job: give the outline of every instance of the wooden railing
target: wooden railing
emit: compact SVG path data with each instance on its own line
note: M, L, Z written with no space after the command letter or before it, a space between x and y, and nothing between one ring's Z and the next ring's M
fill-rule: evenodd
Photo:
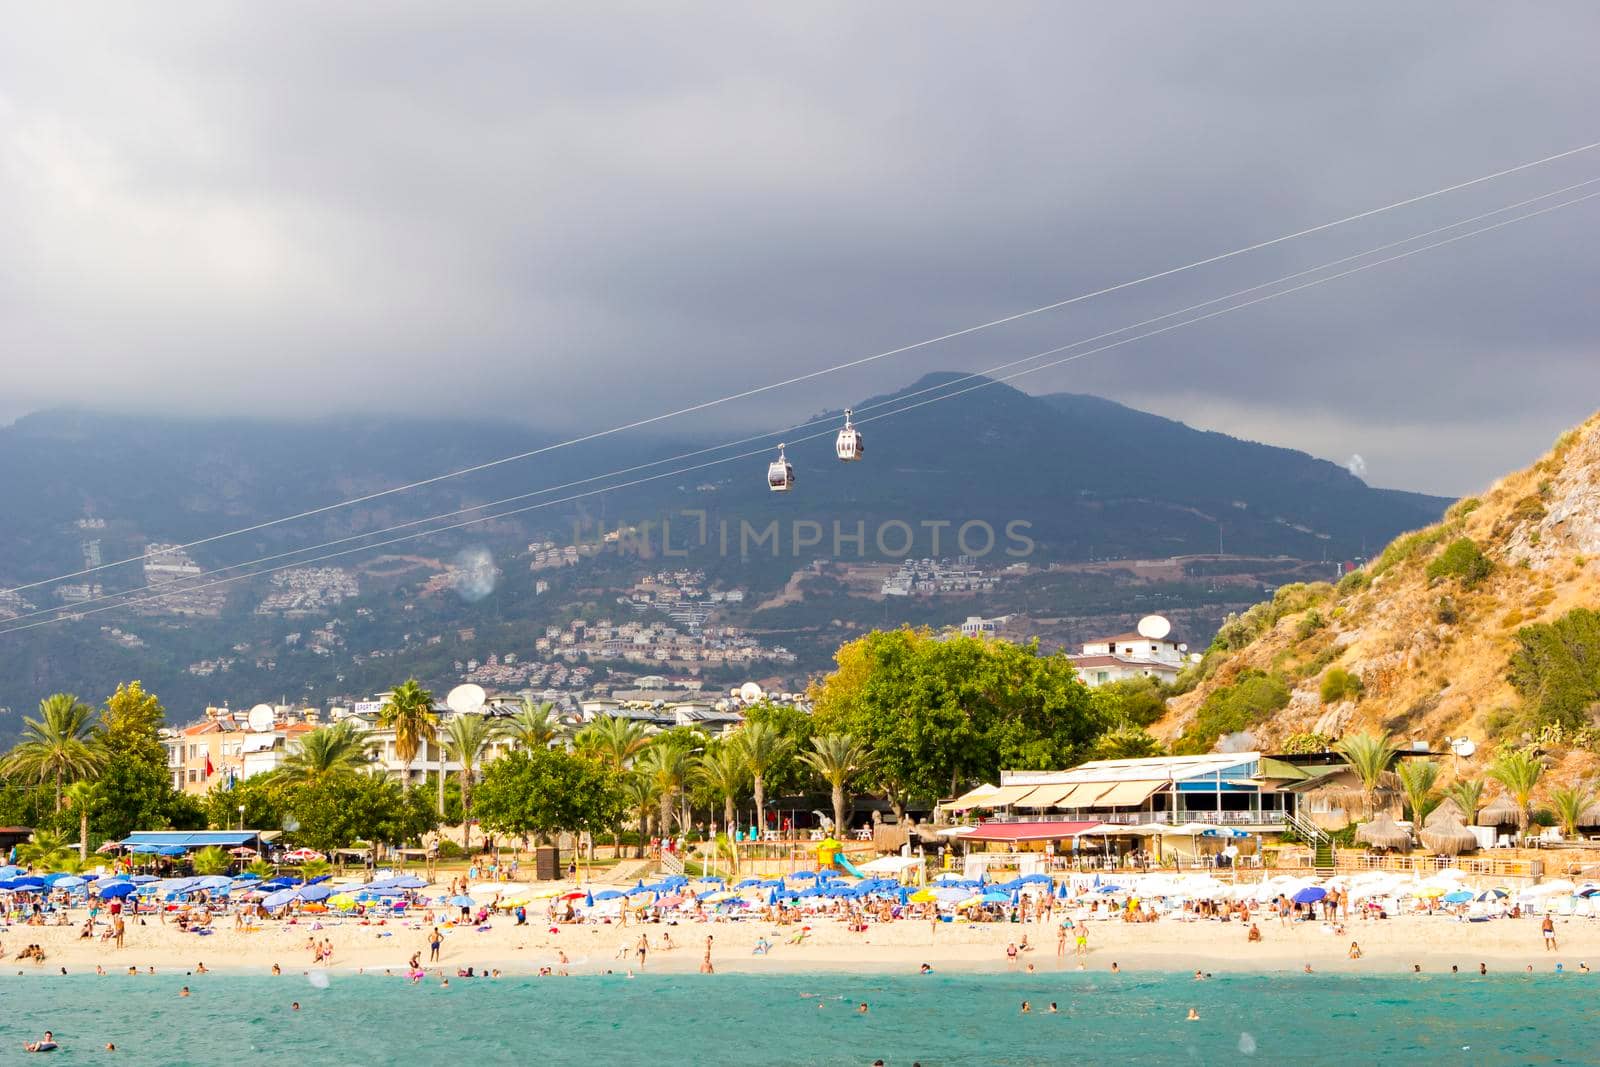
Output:
M1448 869L1454 869L1475 877L1533 879L1543 876L1544 866L1543 860L1435 856L1381 855L1345 850L1340 850L1334 863L1339 871L1384 871L1415 874L1426 877Z

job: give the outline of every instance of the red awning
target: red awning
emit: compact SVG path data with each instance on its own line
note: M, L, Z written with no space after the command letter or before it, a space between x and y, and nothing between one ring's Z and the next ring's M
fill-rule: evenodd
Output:
M1076 821L1072 822L1025 822L991 823L981 825L963 837L963 841L987 841L1010 842L1065 839L1100 825L1099 821Z

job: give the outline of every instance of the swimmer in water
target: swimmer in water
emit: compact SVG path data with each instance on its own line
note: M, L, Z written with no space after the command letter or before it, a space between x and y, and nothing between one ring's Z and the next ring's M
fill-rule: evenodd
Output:
M1055 1014L1059 1012L1058 1006L1056 1002L1050 1002L1048 1009L1048 1013Z
M190 990L188 986L183 986L180 991L179 996L185 998L190 996L191 994Z
M1186 1021L1199 1021L1200 1017L1196 1009L1192 1007L1188 1011Z
M932 973L932 969L930 965L924 962L920 967L920 973L924 975Z
M56 1051L59 1047L54 1039L53 1032L47 1030L39 1041L26 1044L24 1047L26 1051L31 1053Z
M1030 1001L1024 1000L1021 1005L1020 1012L1022 1014L1028 1014L1032 1012Z
M295 1012L300 1011L300 1005L298 1001L296 1001L291 1003L291 1010Z
M862 1001L857 1008L857 1014L867 1014L869 1011L868 1003Z

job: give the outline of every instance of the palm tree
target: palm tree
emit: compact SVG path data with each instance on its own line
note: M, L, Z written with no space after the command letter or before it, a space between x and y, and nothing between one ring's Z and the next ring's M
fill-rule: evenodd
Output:
M263 879L271 877L275 872L274 866L264 859L257 858L245 867L246 872L255 875L259 878Z
M220 874L226 870L229 864L228 854L218 846L210 846L196 851L192 858L194 872L198 875L215 875Z
M1484 785L1481 779L1459 779L1444 790L1445 794L1454 801L1461 810L1463 820L1469 825L1474 822L1481 804L1484 790Z
M740 754L729 744L715 744L697 760L696 779L723 802L724 826L731 835L736 823L735 805L739 797L743 795L748 784L748 771Z
M1342 755L1361 784L1359 796L1363 804L1366 816L1370 818L1375 812L1381 798L1392 797L1399 787L1399 778L1388 769L1398 750L1391 742L1389 733L1362 732L1345 736L1333 748Z
M1420 831L1424 819L1428 812L1433 789L1440 772L1439 764L1428 760L1407 760L1401 762L1397 769L1401 786L1411 811L1411 818L1415 827Z
M70 844L62 834L52 831L39 831L34 834L31 841L17 848L19 862L38 868L49 870L55 870L76 859L72 854Z
M690 751L683 745L657 742L650 745L637 762L638 769L651 778L656 789L659 814L659 828L662 836L667 836L675 803L690 779L694 766Z
M638 818L638 843L636 847L636 855L640 857L644 856L644 842L649 836L649 822L655 810L658 798L658 792L654 779L642 772L629 772L623 781L625 795L630 811Z
M771 722L748 722L733 736L733 743L752 777L757 832L765 829L764 816L765 780L790 753L794 740L782 734Z
M57 693L40 701L39 718L25 720L22 737L5 760L4 772L41 783L53 780L55 789L55 811L58 815L63 809L63 790L67 782L89 777L104 765L106 755L94 741L93 709L71 694Z
M1584 812L1595 799L1595 793L1591 786L1583 784L1573 787L1558 787L1550 791L1551 805L1556 815L1563 835L1569 838L1574 837Z
M847 799L846 786L868 763L868 752L864 745L849 733L835 733L814 737L812 741L815 751L802 754L801 758L831 786L835 833L842 833L845 826Z
M1517 749L1505 753L1496 759L1487 773L1503 786L1514 799L1522 814L1522 827L1526 827L1529 821L1531 796L1542 776L1544 764L1526 749Z
M88 858L88 842L90 809L96 797L96 784L86 781L77 781L66 787L65 796L68 806L78 814L80 830L79 859L86 863Z
M443 741L444 750L461 764L459 772L463 815L463 850L470 849L472 794L476 765L490 745L504 735L505 727L501 722L480 714L457 714L447 725Z
M287 785L314 785L355 773L365 765L370 742L352 719L345 720L308 731L300 740L297 748L287 753L275 774Z
M410 768L425 743L434 741L437 735L438 720L432 709L433 701L431 692L422 688L416 678L411 678L393 690L389 698L379 710L378 725L393 729L396 756L403 763L403 776L406 788L410 788ZM442 763L441 759L441 793L442 789Z
M650 731L643 725L635 721L615 716L603 716L586 725L574 739L578 749L593 756L609 767L620 772L628 768L632 762L650 743Z
M563 727L554 713L554 705L550 702L535 703L531 698L524 698L519 710L507 725L507 733L521 748L547 748L563 734Z

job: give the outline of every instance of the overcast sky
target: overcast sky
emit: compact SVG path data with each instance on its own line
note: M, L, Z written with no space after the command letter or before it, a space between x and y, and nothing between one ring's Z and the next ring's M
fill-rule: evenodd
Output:
M477 411L557 427L609 425L861 356L1181 264L1600 139L1600 7L1572 4L943 4L896 4L362 5L33 5L12 10L0 42L0 421L53 404L211 412ZM1089 391L1193 423L1345 460L1359 453L1374 484L1456 493L1525 463L1600 403L1599 199L1017 381L1031 391ZM1335 230L701 416L702 423L766 426L902 385L930 370L984 368L1600 175L1599 150Z

